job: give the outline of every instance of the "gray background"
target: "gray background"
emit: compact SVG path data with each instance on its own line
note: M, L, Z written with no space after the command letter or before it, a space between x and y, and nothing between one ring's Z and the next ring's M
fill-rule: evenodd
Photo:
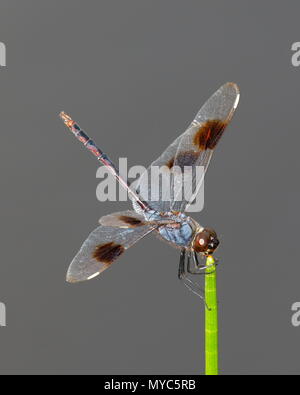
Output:
M129 157L129 165L139 164L148 165L188 124L197 110L218 87L227 81L236 81L240 86L242 95L240 105L231 126L218 147L206 178L205 211L193 216L203 224L214 227L221 236L219 276L221 368L223 374L298 374L300 358L300 329L291 326L291 304L300 300L299 223L299 100L300 70L291 66L291 44L299 39L300 2L250 1L178 1L172 0L42 1L0 0L0 38L7 46L7 67L0 69L1 103L0 117L1 137L1 218L0 301L7 303L8 326L0 329L0 373L7 374L198 374L203 371L204 307L198 299L186 291L177 279L178 251L152 237L143 240L97 280L79 285L65 284L65 273L69 263L83 241L102 215L128 207L125 203L98 203L95 196L97 163L66 130L56 115L63 109L72 114L90 135L116 160L120 157Z

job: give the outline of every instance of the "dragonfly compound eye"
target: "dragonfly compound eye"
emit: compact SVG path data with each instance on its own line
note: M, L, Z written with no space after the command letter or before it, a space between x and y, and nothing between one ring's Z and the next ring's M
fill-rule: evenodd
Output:
M194 242L193 248L194 248L196 252L201 253L208 255L208 254L212 254L219 244L219 241L217 237L216 232L211 229L205 228L207 229L204 229L196 235Z

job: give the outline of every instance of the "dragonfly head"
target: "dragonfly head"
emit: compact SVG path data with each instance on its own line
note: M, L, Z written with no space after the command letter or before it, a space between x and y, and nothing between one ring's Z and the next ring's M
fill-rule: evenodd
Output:
M204 228L196 234L193 244L193 248L197 253L201 253L205 255L206 256L211 255L215 251L219 244L219 239L218 241L217 235L215 231L209 228Z

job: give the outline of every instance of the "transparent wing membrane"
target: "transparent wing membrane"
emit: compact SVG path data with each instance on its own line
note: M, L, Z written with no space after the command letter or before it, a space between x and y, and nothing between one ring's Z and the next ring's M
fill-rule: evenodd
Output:
M146 222L144 216L133 211L127 210L128 211L119 212L107 215L100 218L99 223L104 226L116 227L123 228L134 228L146 225Z
M147 225L134 228L124 228L101 226L94 230L83 244L80 250L73 260L69 268L67 275L67 281L73 283L89 280L97 276L105 270L130 247L134 245L138 241L144 237L153 230L153 227Z
M205 173L210 162L213 152L231 119L238 104L239 98L239 90L236 84L232 83L227 83L214 93L197 114L189 128L169 146L159 158L153 162L147 170L134 185L142 201L148 202L152 209L160 212L177 211L185 211L190 203L191 204L201 187ZM157 167L161 168L156 183L151 178L151 174L156 166L155 172L158 173ZM197 167L203 167L199 173L195 171ZM139 212L139 207L134 203L135 210ZM199 178L198 174L203 174Z

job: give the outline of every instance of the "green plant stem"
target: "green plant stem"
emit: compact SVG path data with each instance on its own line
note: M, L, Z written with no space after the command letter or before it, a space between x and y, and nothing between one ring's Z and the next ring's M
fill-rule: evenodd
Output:
M215 261L213 257L209 256L207 259L207 266L212 266L206 270L205 281L205 296L207 305L205 315L205 359L206 375L218 375L219 371L218 370L218 311L217 288L217 277Z

